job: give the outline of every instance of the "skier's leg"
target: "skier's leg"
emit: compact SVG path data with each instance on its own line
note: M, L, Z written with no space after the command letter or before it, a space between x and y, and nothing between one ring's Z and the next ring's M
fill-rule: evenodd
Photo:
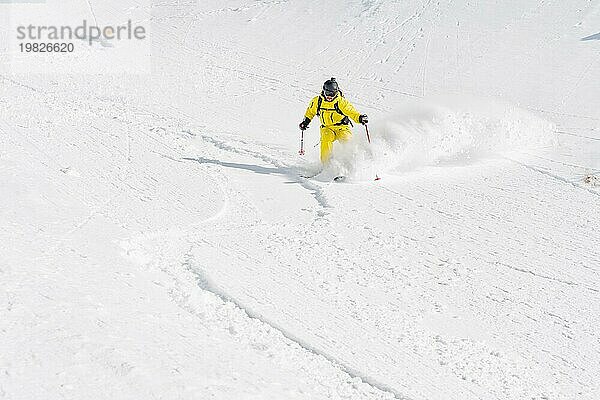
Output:
M334 134L334 141L337 140L344 143L350 140L352 136L352 133L347 125L340 125L332 127L332 131ZM343 171L338 171L339 175L334 177L334 182L343 182L346 178Z
M340 141L341 142L345 142L351 139L352 135L352 133L348 125L342 125L340 126L336 126L335 129L335 139Z
M322 127L320 131L321 135L320 148L320 157L322 164L326 164L330 158L333 146L333 143L336 138L334 131L330 128L326 127Z

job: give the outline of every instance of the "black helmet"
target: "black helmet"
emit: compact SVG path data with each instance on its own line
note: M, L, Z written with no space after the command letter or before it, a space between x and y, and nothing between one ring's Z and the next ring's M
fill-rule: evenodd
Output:
M323 94L326 96L332 97L336 96L339 91L339 87L337 82L336 82L335 78L332 77L332 78L326 81L323 85Z

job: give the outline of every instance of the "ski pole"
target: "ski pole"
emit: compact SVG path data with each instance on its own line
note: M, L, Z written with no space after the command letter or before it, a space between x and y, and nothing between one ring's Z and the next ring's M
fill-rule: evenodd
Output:
M364 124L368 141L371 146L370 134L369 133L368 126L366 123ZM375 173L376 176L375 181L382 179L377 175L379 174Z
M304 155L305 154L304 147L304 130L301 130L301 140L299 153L300 155Z

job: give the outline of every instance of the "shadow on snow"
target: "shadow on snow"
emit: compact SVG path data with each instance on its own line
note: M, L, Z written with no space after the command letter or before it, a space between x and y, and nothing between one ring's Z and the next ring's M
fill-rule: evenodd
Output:
M585 37L579 40L583 41L596 40L600 40L600 33L599 33Z
M328 202L321 187L307 179L300 177L297 170L291 167L265 167L251 164L227 162L214 159L210 159L202 157L183 157L182 159L184 160L197 162L201 164L211 164L231 168L249 171L255 173L265 175L280 175L290 179L286 184L298 184L310 192L321 208L324 209L331 208L331 206ZM319 212L319 215L325 214L323 210Z

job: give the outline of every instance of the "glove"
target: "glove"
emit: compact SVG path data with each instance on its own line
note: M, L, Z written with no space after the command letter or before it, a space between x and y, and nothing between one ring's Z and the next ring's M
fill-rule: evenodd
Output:
M365 114L359 116L359 123L363 124L363 125L368 123L368 116Z
M299 125L300 130L304 131L305 130L307 129L311 120L309 118L305 117L304 119Z

